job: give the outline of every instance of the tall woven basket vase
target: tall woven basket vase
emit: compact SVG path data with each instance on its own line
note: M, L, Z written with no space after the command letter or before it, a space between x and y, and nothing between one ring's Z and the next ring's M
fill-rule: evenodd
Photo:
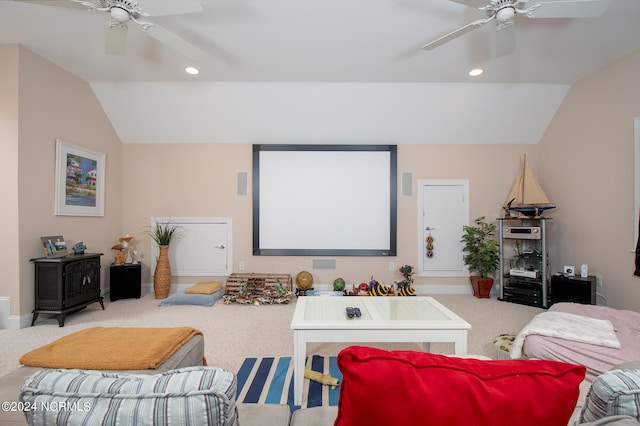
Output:
M171 269L168 255L169 245L160 245L159 247L160 253L156 265L154 276L154 294L157 299L164 299L168 297L170 291L171 281Z

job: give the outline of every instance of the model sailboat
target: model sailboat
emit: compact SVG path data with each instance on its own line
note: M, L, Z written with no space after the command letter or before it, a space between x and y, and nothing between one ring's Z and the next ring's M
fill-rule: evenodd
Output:
M522 171L515 181L506 199L505 214L507 217L511 217L514 211L517 216L538 217L546 210L556 208L550 202L539 183L537 181L528 163L526 154L524 158Z

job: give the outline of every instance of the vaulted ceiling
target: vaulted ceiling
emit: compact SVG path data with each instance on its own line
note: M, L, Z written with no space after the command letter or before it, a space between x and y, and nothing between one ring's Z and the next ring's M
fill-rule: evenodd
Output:
M158 140L134 132L120 123L118 107L143 103L137 97L153 94L153 103L175 103L179 111L202 108L198 93L184 87L198 82L196 92L219 91L241 83L297 83L307 90L327 83L333 91L338 83L374 84L378 87L409 83L430 95L444 91L441 99L457 99L442 106L442 114L464 114L465 96L459 96L463 86L469 98L481 96L487 109L498 109L514 92L553 112L571 84L640 49L640 0L614 0L601 16L596 18L531 19L517 15L515 52L498 58L495 53L495 24L491 22L429 52L419 48L422 44L485 16L484 12L455 1L436 0L200 0L203 12L146 18L202 49L204 58L193 61L167 47L145 33L134 23L129 23L125 56L110 55L103 52L108 15L104 13L6 0L0 2L0 43L19 43L91 84L124 142L153 142ZM159 117L140 113L137 128L150 128ZM196 134L184 133L185 141L202 141L207 128ZM466 74L473 67L484 67L484 74L474 79ZM188 65L199 67L200 75L188 75L183 70ZM545 127L548 121L546 117L537 125ZM259 133L242 136L254 139ZM530 0L531 5L545 1Z

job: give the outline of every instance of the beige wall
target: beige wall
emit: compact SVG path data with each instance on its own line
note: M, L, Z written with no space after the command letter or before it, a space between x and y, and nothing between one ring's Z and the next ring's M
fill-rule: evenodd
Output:
M551 254L559 265L567 264L578 267L584 263L589 265L590 274L602 274L604 286L597 290L604 294L610 306L640 310L640 278L633 276L634 254L630 252L635 246L633 239L633 226L639 214L634 209L633 118L640 116L640 50L634 54L573 85L557 112L540 144L540 156L541 182L559 207L554 214L553 232L550 239Z
M294 275L301 270L311 270L317 283L329 283L340 274L350 283L364 281L372 275L384 283L401 277L388 270L388 261L417 266L417 195L398 198L398 256L394 258L338 258L338 271L312 271L309 257L257 257L251 255L251 197L235 196L236 171L251 171L251 145L226 144L121 144L87 83L21 47L0 44L0 86L3 94L0 104L2 175L8 183L18 175L18 185L2 189L4 198L17 200L18 209L3 210L3 234L18 245L2 245L3 278L0 282L0 296L11 296L11 315L28 314L33 307L33 266L28 260L39 255L39 235L62 233L70 244L83 240L90 251L103 251L103 276L114 256L110 249L120 234L128 233L135 236L133 244L143 257L143 282L150 283L150 241L145 233L151 216L176 217L196 216L232 217L234 271L239 260L245 262L247 272L286 272ZM497 217L511 184L519 169L521 156L526 152L539 180L558 209L549 213L552 271L559 271L563 264L589 264L591 274L603 274L605 286L600 290L607 298L610 306L640 310L640 279L633 276L633 224L636 217L633 208L633 118L640 115L639 71L640 52L573 85L539 145L434 145L425 140L398 148L398 171L413 171L415 182L420 179L468 179L470 183L470 216ZM53 216L53 176L56 137L106 154L106 197L104 218ZM467 285L466 278L416 278L417 285ZM198 277L177 277L175 283L191 283Z
M19 215L18 196L18 161L16 161L18 154L18 76L19 72L18 55L18 45L0 45L0 77L0 179L3 183L0 187L0 197L3 201L0 211L0 233L3 241L0 258L0 270L4 272L0 278L0 296L7 297L12 304L10 310L17 313L19 297L19 236L17 224ZM0 318L0 327L4 319Z
M122 166L120 141L88 84L23 47L12 45L0 45L0 60L4 73L5 63L18 63L17 78L9 78L9 86L19 94L11 102L18 115L9 116L11 124L19 130L9 145L2 141L2 160L17 165L17 177L10 180L17 195L18 219L11 222L12 232L18 232L17 245L3 244L1 258L14 258L13 274L9 282L2 278L1 295L8 294L11 298L11 315L26 315L33 309L34 288L33 266L29 259L42 256L38 237L45 235L63 235L69 246L81 241L87 245L88 251L109 254L110 248L121 234L122 226L121 176ZM54 216L54 196L55 138L106 154L105 217ZM0 84L7 84L5 74L0 74ZM103 257L103 279L107 269Z
M310 270L316 283L328 284L341 275L349 284L367 281L372 275L385 285L402 278L399 272L389 272L388 262L393 261L399 266L409 264L418 267L418 246L417 233L418 219L417 190L412 197L398 197L398 256L394 258L376 257L337 257L337 270L328 271L312 270L310 257L252 256L252 198L235 196L235 179L237 171L252 171L252 145L220 144L124 144L123 149L123 170L124 176L123 199L124 209L123 230L136 236L135 247L142 254L143 270L143 282L151 283L149 265L150 241L145 233L150 217L233 217L233 256L235 273L239 261L245 261L246 272L267 272L296 274L302 270ZM418 179L468 179L470 183L470 213L472 218L483 215L491 219L496 218L518 170L520 159L525 152L529 154L533 164L537 164L535 150L536 146L516 145L399 145L398 150L398 171L413 171L416 185ZM452 278L416 278L416 284L451 285L469 285L466 277ZM174 278L174 283L188 283L198 279L193 277Z

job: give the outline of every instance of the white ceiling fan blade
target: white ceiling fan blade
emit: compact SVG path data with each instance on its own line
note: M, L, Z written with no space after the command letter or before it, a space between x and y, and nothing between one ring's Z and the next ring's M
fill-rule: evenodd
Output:
M610 4L612 0L572 0L568 1L550 1L532 6L534 9L529 17L536 18L591 18L601 16Z
M105 52L109 54L117 55L121 56L125 54L126 49L127 31L127 27L123 26L115 26L107 28L107 31L105 45Z
M421 46L422 49L429 50L433 49L445 43L463 35L478 28L482 26L494 18L492 17L489 18L475 21L460 28L439 38L432 41Z
M486 7L489 2L489 0L449 0L451 1L465 5L470 7L477 8Z
M87 6L73 0L15 0L23 3L34 4L38 4L58 7L62 7L80 9L87 10Z
M171 15L193 13L202 12L203 9L200 3L196 0L138 0L138 6L151 16L156 16Z
M200 49L172 33L156 25L154 25L145 30L149 35L187 57L193 60L199 60L204 56L204 52Z
M496 57L501 57L511 53L515 50L515 23L514 23L507 26L496 32Z

